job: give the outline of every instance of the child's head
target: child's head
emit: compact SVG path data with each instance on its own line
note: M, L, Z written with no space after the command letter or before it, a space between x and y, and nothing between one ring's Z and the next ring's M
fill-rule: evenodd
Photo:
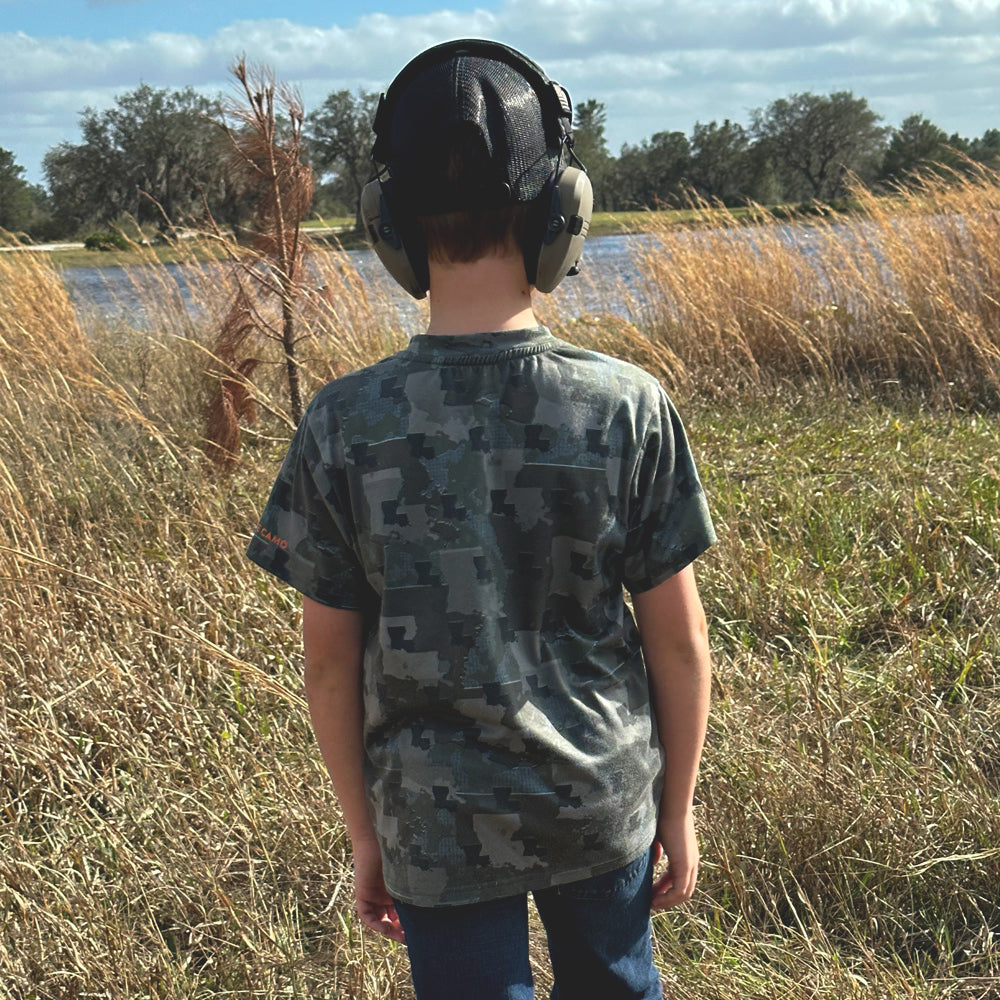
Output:
M536 65L512 49L487 41L463 40L431 48L406 66L382 97L374 125L376 139L372 154L378 172L363 194L362 210L374 247L390 272L411 294L422 297L428 286L427 257L441 263L461 264L496 255L522 253L528 279L542 291L551 291L568 272L574 274L590 219L592 195L586 173L572 165L572 110L566 90L548 80Z

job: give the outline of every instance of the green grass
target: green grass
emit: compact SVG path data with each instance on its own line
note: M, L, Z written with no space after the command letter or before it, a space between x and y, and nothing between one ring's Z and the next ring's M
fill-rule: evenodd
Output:
M721 923L736 933L812 942L841 966L860 972L878 955L883 975L895 963L921 977L942 969L956 979L1000 973L992 932L1000 920L1000 819L995 808L1000 752L997 609L1000 605L1000 479L1000 429L993 418L860 402L818 394L788 401L688 412L720 531L720 544L699 567L716 650L715 704L701 789L706 854L702 901L726 904L700 910L704 931Z
M16 251L42 257L58 269L84 267L127 267L141 263L154 264L201 262L224 259L225 253L219 246L206 240L185 240L174 243L165 243L123 251L115 250L62 249L50 251Z
M355 218L352 216L340 216L336 217L308 219L303 222L303 228L307 229L324 228L335 228L342 229L353 228L355 224Z
M753 221L754 212L747 208L727 209L707 221L705 210L698 208L674 209L610 212L594 212L589 232L591 237L643 233L653 230L660 230L665 227L713 224L725 226L732 225L736 222Z

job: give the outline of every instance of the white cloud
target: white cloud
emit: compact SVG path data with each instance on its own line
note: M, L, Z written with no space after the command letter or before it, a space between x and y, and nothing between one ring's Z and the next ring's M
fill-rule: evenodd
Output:
M893 122L911 111L922 111L948 130L971 135L1000 124L1000 0L590 0L577 0L568 16L565 0L499 0L498 7L467 12L442 11L398 17L373 12L348 26L305 26L284 18L234 22L206 38L183 32L97 42L63 37L34 38L21 33L0 34L0 146L12 149L36 180L43 149L61 139L74 139L77 114L86 104L101 108L141 82L164 87L195 86L209 93L229 88L227 69L238 54L273 67L279 79L299 86L308 105L315 106L334 88L382 89L409 58L428 46L455 36L492 37L526 51L580 100L594 97L607 103L609 137L613 148L665 129L689 130L695 121L727 117L746 122L750 109L795 91L853 89Z

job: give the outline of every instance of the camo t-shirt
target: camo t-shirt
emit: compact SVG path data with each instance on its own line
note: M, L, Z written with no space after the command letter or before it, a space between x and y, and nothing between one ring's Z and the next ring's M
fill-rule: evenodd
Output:
M686 566L716 539L679 416L656 379L634 366L571 345L537 329L463 336L418 335L403 352L328 384L314 399L299 426L247 554L250 558L318 603L363 612L366 626L363 675L367 788L388 890L395 898L419 906L464 904L587 878L619 867L646 851L654 838L662 765L638 634L622 593L648 590Z

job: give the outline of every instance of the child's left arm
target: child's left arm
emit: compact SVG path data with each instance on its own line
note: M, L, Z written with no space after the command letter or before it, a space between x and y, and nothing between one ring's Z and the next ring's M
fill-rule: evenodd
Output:
M353 852L357 909L365 926L401 942L403 934L393 903L383 881L381 855L368 811L363 769L364 753L362 684L362 616L360 612L330 607L303 597L303 632L305 655L305 686L314 732L340 804Z
M657 840L668 861L668 870L654 885L653 909L665 909L686 901L694 891L698 867L698 848L693 815L693 797L709 709L711 668L706 619L697 588L693 568L690 564L674 576L647 591L632 596L654 703L660 741L666 758Z

